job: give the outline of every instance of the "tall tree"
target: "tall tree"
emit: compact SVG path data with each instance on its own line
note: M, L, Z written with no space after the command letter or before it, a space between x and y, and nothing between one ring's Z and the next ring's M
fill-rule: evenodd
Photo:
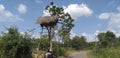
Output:
M69 39L70 35L70 30L71 32L72 27L74 27L73 21L74 21L70 15L69 13L65 13L63 8L61 7L59 7L53 4L55 3L51 2L49 6L48 4L45 8L45 11L50 13L51 16L57 16L58 18L58 23L60 23L57 28L58 28L58 32L60 37L63 41L64 42L68 42L64 39Z

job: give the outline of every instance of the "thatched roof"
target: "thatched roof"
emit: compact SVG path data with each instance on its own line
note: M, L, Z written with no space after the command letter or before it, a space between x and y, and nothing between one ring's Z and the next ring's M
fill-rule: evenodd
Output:
M36 21L37 24L42 24L45 23L43 24L53 22L58 20L58 17L56 16L42 16L44 17L39 17Z

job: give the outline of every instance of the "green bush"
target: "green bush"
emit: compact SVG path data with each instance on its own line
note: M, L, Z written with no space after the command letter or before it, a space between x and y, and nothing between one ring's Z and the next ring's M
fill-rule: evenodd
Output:
M8 33L3 33L0 39L1 40L0 45L0 58L32 58L32 57L31 44L32 46L31 38L28 33L23 34L25 35L21 34L20 33L16 27L11 27L7 29L8 31Z
M53 54L58 57L59 56L65 56L65 54L67 51L67 49L63 47L58 47L60 48L55 47L54 49L53 47Z
M120 58L120 47L115 47L117 48L107 48L101 49L98 51L97 52L93 51L92 54L93 58Z

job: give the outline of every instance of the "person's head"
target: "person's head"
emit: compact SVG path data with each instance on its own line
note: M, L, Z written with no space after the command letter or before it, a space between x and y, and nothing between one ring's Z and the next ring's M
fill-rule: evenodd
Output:
M49 48L47 51L48 52L50 52Z

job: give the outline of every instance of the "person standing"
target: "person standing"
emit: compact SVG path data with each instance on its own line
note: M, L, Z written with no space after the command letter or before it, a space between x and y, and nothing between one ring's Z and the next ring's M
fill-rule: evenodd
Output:
M51 51L49 50L48 50L45 55L45 58L53 58L52 55Z

